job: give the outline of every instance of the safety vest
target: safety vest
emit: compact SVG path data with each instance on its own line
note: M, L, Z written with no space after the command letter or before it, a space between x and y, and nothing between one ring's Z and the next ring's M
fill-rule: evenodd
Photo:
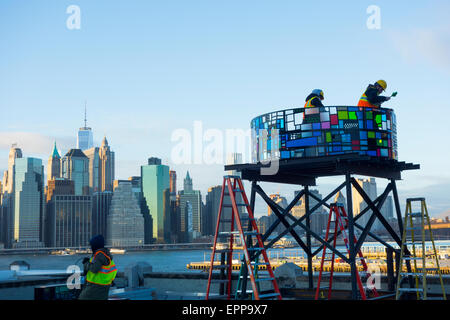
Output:
M379 108L379 107L370 103L367 96L365 92L364 92L359 101L358 104L359 107L366 107L375 108Z
M110 263L108 265L104 265L102 266L100 271L96 273L89 271L88 272L86 277L86 281L92 283L100 285L110 285L113 281L115 278L117 273L117 269L113 260L104 253L101 251L97 251L94 255L94 256L90 258L90 262L92 262L99 253L102 253L108 259Z
M307 101L306 102L304 106L304 108L310 108L315 107L315 106L311 104L312 100L319 97L316 96L314 96Z

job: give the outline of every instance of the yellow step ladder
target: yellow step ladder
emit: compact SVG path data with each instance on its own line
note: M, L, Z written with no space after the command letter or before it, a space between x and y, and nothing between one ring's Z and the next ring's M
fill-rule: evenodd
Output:
M427 296L427 281L426 283L427 270L431 270L426 266L427 256L431 257L434 262L436 271L439 276L442 292L442 297L437 297L438 300L446 300L446 295L439 263L439 259L434 242L430 221L425 201L425 198L408 198L406 201L406 207L401 249L399 270L397 282L396 295L396 299L399 300L403 294L415 292L417 300L433 300L437 298ZM401 287L402 280L406 277L415 277L415 287ZM427 255L425 246L426 236L426 228L429 232L429 237L431 241L433 250L431 255ZM404 261L413 261L414 268L409 272L403 272L403 265ZM412 202L420 202L421 209L420 212L412 212ZM406 252L405 248L412 249L412 255ZM418 267L419 260L421 263L421 268ZM420 251L416 246L422 247ZM407 236L410 231L410 237ZM419 234L415 233L416 230Z

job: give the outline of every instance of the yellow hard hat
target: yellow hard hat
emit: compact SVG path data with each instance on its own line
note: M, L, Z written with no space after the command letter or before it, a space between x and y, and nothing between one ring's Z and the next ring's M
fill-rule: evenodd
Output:
M380 80L375 83L379 84L383 89L384 90L386 90L387 86L387 85L386 81L382 80Z
M320 89L314 89L312 92L312 93L317 95L321 97L323 100L324 98L324 94L322 90Z

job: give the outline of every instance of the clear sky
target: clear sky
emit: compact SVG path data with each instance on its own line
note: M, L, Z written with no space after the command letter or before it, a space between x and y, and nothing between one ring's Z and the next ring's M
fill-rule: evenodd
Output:
M1 0L0 8L0 169L6 169L10 145L16 142L26 156L40 157L46 165L54 140L63 154L76 145L76 132L83 124L85 99L88 107L88 126L93 128L95 144L99 144L105 134L116 155L116 172L119 179L139 174L140 166L151 156L159 157L177 171L179 188L188 168L195 186L205 194L209 186L221 184L224 165L177 165L172 163L171 151L175 147L170 135L180 128L193 132L194 121L201 121L204 130L248 129L251 118L273 110L302 106L306 96L314 87L325 90L325 105L355 105L367 84L383 78L388 82L388 93L399 91L398 96L387 104L397 113L399 160L421 164L421 170L405 172L398 186L403 204L405 196L426 196L432 215L450 213L450 150L449 145L450 123L450 4L446 1L264 1L260 0L198 1L107 1L53 0L31 1ZM68 29L66 23L71 14L65 12L71 4L80 7L80 29ZM380 8L380 29L369 29L366 24L371 15L366 9L374 4ZM276 185L263 185L268 193L279 191L290 199L295 188ZM325 194L337 180L319 180L319 190ZM258 205L259 213L265 212L265 206Z

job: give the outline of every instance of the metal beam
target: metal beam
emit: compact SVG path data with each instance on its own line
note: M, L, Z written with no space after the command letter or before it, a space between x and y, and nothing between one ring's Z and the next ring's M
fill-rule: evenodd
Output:
M285 230L276 237L269 243L268 247L269 247L278 240L285 235L292 229L296 227L296 226L300 226L300 224L305 218L306 220L306 214L299 219L295 219L295 223L291 224L289 228ZM320 202L310 210L309 214L311 214L321 206L344 187L345 186L345 182L338 187L334 190ZM263 236L263 241L267 239L267 236L265 239ZM266 234L264 236L266 236L267 232Z
M307 255L308 265L308 271L309 289L313 289L314 285L313 284L312 260L311 247L311 234L309 230L311 230L311 222L309 208L309 198L310 194L308 186L304 186L305 194L305 207L306 223L307 231L306 233L307 245L310 250Z
M353 209L352 198L351 181L351 177L350 173L347 173L346 176L347 212L348 224L349 237L348 241L349 255L349 259L351 275L352 300L357 300L357 282L356 273L358 272L356 267L355 258L356 256L354 239L354 228Z
M303 196L304 192L304 190L302 190L291 202L287 207L288 208L282 208L275 203L273 204L275 205L282 211L284 216L285 215L290 216L290 215L289 211L296 205L299 199ZM278 220L273 223L265 233L262 238L263 242L268 239L268 238L273 232L280 222L279 220ZM259 185L257 185L259 192L257 193L261 195L261 193L265 195L265 193Z
M355 247L356 252L358 252L359 251L367 236L372 226L375 221L376 216L377 216L375 211L374 210L362 233L359 238L357 243ZM383 205L388 195L392 189L392 185L389 183L382 195L381 199L376 206L373 203L370 199L371 198L368 199L370 203L366 202L371 209L376 209L376 210L381 216L381 212L379 211ZM357 184L356 180L352 177L352 184ZM363 198L365 197L362 194Z
M353 180L353 185L355 188L363 198L364 200L369 206L372 210L377 216L380 221L392 237L397 243L401 248L401 240L386 220L382 215L380 211L373 205L373 203L361 187L357 182Z
M276 205L273 201L273 200L269 198L261 188L259 185L255 185L254 189L263 199L270 207L279 220L276 221L280 221L287 229L289 227L289 223L286 220L283 214L280 213ZM307 254L309 255L311 254L310 247L305 244L297 234L295 230L291 230L290 233ZM290 212L287 209L291 210L288 208L290 207L286 208L286 212Z

